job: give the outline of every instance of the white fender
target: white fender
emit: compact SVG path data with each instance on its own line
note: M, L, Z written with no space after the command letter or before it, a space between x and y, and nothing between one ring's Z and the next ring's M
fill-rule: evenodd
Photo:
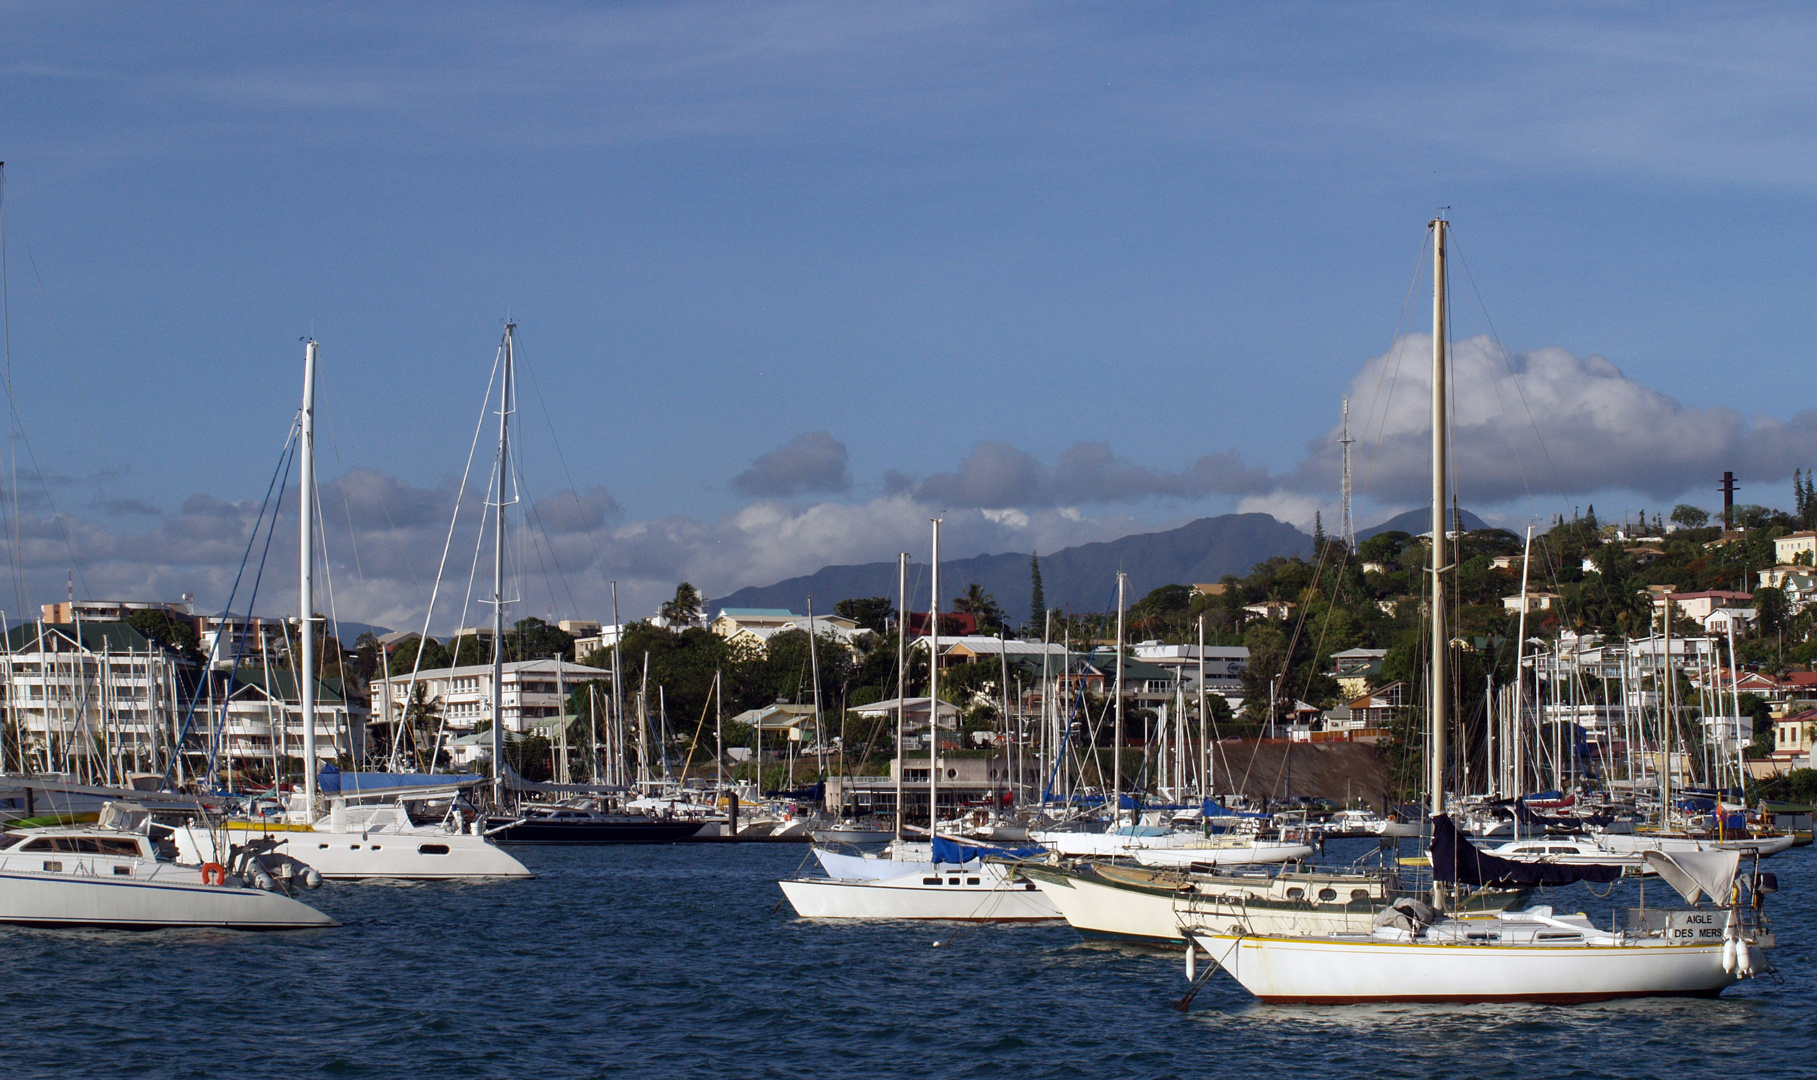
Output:
M1723 944L1722 957L1722 965L1725 973L1734 974L1738 965L1738 954L1737 943L1735 939L1725 937Z
M1188 938L1185 961L1185 973L1189 983L1196 981L1196 960L1197 946Z

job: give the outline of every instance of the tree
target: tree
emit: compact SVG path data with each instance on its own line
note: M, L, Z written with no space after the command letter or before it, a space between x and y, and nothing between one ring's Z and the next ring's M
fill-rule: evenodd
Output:
M553 656L572 657L574 637L534 616L517 621L507 633L504 652L506 662L547 659Z
M1042 576L1037 552L1031 555L1031 593L1029 630L1031 634L1039 634L1043 628L1039 625L1044 622L1047 609Z
M1678 504L1672 511L1670 517L1672 521L1688 529L1697 529L1705 527L1709 523L1710 516L1708 512L1697 507L1687 504Z
M992 595L976 582L968 584L963 593L953 601L953 610L958 613L974 615L980 634L995 634L1004 627L1003 613Z
M199 638L192 624L168 611L160 609L135 611L126 621L147 638L164 647L191 657L198 655Z
M869 597L840 600L835 606L835 614L853 620L859 627L869 629L881 636L886 634L894 609L894 601L887 597Z
M420 650L421 658L420 670L426 671L451 666L448 650L436 639L409 638L398 645L391 654L386 666L387 673L392 677L407 676L414 670L418 670L417 658Z
M677 588L673 599L661 605L660 616L672 627L677 628L691 626L700 621L704 602L702 594L690 583L684 581Z
M1774 633L1782 627L1788 613L1788 604L1783 591L1777 588L1764 587L1755 590L1754 595L1755 608L1759 629L1766 633Z

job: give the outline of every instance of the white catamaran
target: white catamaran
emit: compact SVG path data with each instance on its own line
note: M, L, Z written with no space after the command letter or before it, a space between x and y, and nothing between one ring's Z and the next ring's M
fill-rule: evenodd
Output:
M199 823L177 830L175 840L183 858L199 862L224 862L217 838L242 846L250 839L275 840L277 853L306 864L330 880L424 880L530 877L529 870L483 835L476 821L468 832L457 816L426 825L414 823L400 794L367 796L384 799L385 805L348 806L345 799L335 799L327 814L319 814L315 713L316 677L313 600L316 341L306 341L301 428L299 599L301 618L299 679L304 765L304 798L287 821L230 821L213 830ZM498 515L502 514L513 326L507 325L501 347L507 398L501 403ZM458 778L423 776L414 796L449 795ZM494 671L494 717L498 716L499 679Z

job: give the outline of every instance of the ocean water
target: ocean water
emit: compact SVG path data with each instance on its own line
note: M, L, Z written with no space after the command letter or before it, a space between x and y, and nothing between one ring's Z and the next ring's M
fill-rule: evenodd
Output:
M706 845L645 848L518 849L536 880L478 885L329 885L306 898L346 924L338 929L293 933L43 931L0 927L5 1077L779 1077L1418 1077L1817 1076L1817 929L1813 848L1771 859L1782 888L1768 907L1779 932L1778 974L1736 986L1716 1000L1635 1001L1572 1007L1510 1006L1272 1007L1257 1004L1221 973L1206 984L1187 1013L1173 1007L1186 987L1180 954L1085 942L1066 925L964 927L947 924L813 924L794 919L774 881L798 870L806 849L790 845ZM1562 911L1609 903L1565 889L1546 898Z

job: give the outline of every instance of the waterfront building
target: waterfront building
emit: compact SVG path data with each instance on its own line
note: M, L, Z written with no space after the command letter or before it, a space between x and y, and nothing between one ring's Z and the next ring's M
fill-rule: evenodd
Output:
M414 690L410 673L377 677L372 685L373 712L370 723L388 730L402 721L413 694L420 693L422 709L444 722L451 733L464 734L474 731L482 720L491 720L492 664L482 664L418 671ZM505 731L520 735L532 729L531 721L562 715L564 698L579 684L611 677L608 670L552 659L505 662L499 704Z

